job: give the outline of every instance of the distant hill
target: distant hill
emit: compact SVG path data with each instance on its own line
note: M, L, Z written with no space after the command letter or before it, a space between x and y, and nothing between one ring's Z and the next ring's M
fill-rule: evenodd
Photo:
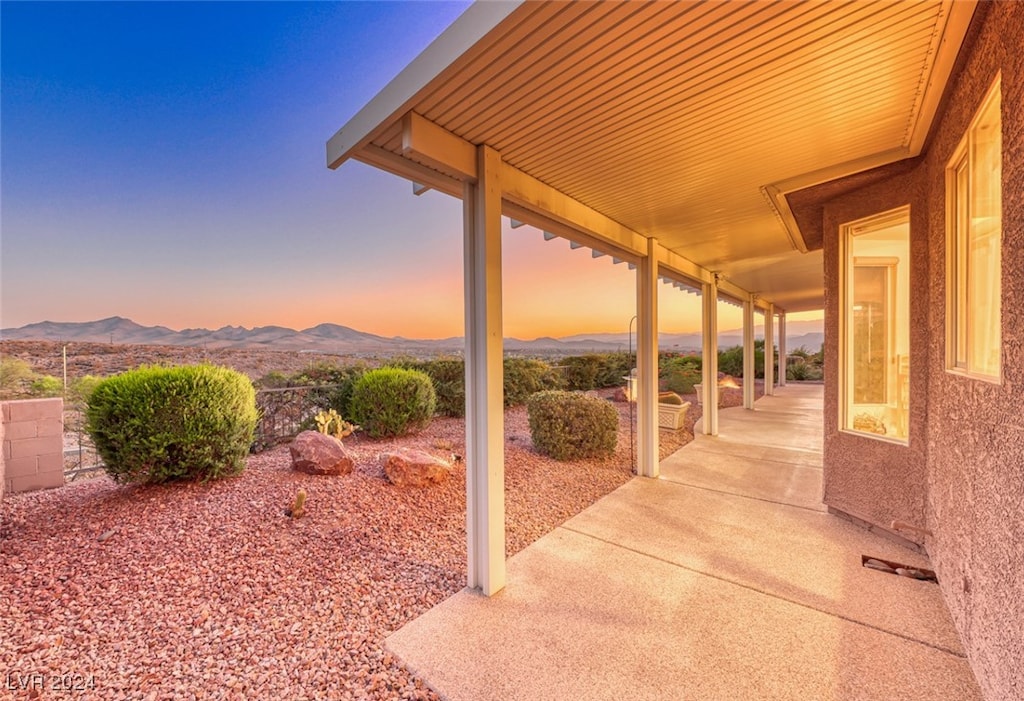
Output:
M354 355L410 353L416 354L457 353L463 350L463 339L459 337L440 339L410 339L402 337L385 337L330 323L323 323L301 331L279 326L267 326L250 329L239 326L227 326L214 330L192 328L176 331L163 326L145 327L121 316L90 322L56 322L46 321L0 331L1 340L38 340L155 345L202 346L211 349L235 349L258 348L303 352L319 352ZM594 333L555 338L547 337L530 340L505 338L505 351L525 353L571 353L624 351L637 340L626 333ZM810 322L791 322L787 327L787 346L790 350L803 346L812 351L818 350L823 342L822 321ZM701 349L700 333L676 334L662 333L658 339L661 349L684 351ZM719 347L727 347L742 344L742 330L730 330L719 334Z

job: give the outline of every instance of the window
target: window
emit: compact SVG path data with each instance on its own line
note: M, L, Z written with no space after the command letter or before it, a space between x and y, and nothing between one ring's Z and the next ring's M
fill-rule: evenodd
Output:
M841 287L842 379L842 429L871 436L904 442L908 440L910 352L909 207L903 208L847 224L842 227L843 282Z
M1001 281L1002 192L1001 163L1002 157L1000 80L997 76L947 167L946 184L947 219L947 368L951 371L999 383L1001 379Z

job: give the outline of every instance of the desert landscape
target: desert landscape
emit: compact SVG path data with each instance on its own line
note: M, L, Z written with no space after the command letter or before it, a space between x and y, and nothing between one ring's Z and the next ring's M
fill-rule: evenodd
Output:
M385 637L465 585L465 513L464 420L438 417L423 432L400 438L373 440L358 433L344 440L357 466L348 476L313 476L293 471L287 445L251 456L243 475L209 483L178 483L159 486L122 486L105 475L52 490L8 496L0 505L0 538L6 582L0 626L0 666L44 679L71 674L88 699L244 699L253 697L339 699L436 699L436 694L385 650ZM525 406L505 412L506 548L510 556L632 478L630 404L618 400L618 448L606 458L559 462L538 453L532 445ZM107 374L143 364L210 360L258 377L272 369L301 370L311 357L263 351L204 351L172 347L75 344L69 351L69 374ZM451 461L452 475L442 484L423 488L397 487L386 481L380 455L397 447L415 447ZM60 344L7 341L1 350L31 362L34 370L54 375L61 366ZM659 433L663 457L689 441L700 410L694 398L683 429ZM304 518L294 520L284 513L301 487L309 494ZM741 390L724 389L724 405L740 403ZM597 392L611 401L615 389Z

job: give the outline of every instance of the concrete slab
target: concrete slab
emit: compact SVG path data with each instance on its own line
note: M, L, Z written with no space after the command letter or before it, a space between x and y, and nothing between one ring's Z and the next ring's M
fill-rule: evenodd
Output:
M789 460L785 462L761 459L751 460L739 460L727 453L695 448L678 452L661 462L661 478L676 483L736 495L788 504L824 512L826 508L822 503L822 470L820 466L802 465Z
M387 646L450 701L573 699L687 699L698 701L749 699L852 700L941 698L973 701L982 698L936 585L861 568L861 553L924 567L928 562L920 555L820 511L821 388L789 386L758 402L758 411L732 409L721 412L719 438L701 437L662 463L662 479L634 479L509 560L507 588L490 599L468 590L455 595L388 638Z

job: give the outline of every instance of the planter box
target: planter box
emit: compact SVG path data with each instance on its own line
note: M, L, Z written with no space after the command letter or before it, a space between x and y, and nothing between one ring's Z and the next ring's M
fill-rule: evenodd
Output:
M681 428L685 420L686 414L691 405L689 402L685 402L681 405L658 403L658 417L659 427L677 430Z

